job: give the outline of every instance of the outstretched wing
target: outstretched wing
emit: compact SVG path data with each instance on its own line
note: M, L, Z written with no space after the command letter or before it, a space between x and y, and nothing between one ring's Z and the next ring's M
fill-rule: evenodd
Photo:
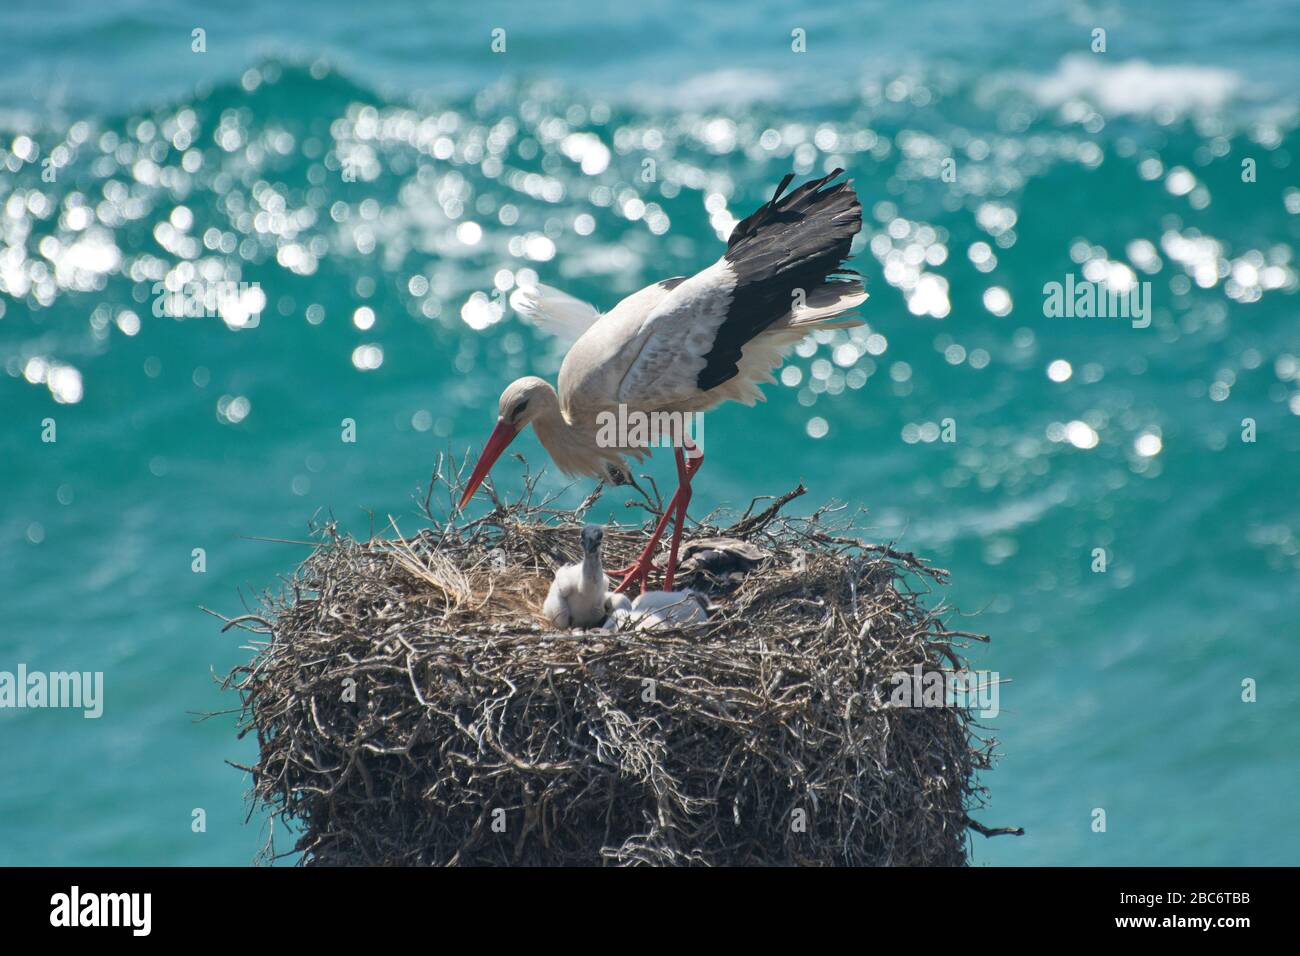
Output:
M510 304L519 315L531 324L559 339L566 347L574 342L600 318L600 312L593 306L555 288L538 283L530 286L521 286L510 295Z
M636 338L644 343L619 386L619 400L643 407L663 406L686 401L723 384L737 376L745 345L768 330L811 328L842 316L867 298L860 284L844 266L853 238L861 228L861 206L849 180L831 184L843 171L838 169L826 177L806 183L781 198L793 175L785 176L771 200L735 227L724 256L710 267L678 284L644 320Z

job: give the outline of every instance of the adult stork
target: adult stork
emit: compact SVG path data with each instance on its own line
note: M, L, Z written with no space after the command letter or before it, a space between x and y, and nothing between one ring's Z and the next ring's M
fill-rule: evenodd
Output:
M844 265L861 224L861 207L850 180L835 181L843 169L784 193L794 174L785 175L771 199L734 227L722 258L693 276L665 279L628 296L607 313L545 286L515 292L510 301L518 312L538 326L573 341L560 369L558 393L546 380L529 376L513 382L500 394L498 419L459 502L462 509L507 446L530 423L555 464L568 475L588 475L618 482L630 476L628 459L643 460L650 443L610 442L598 425L608 414L641 415L702 412L730 400L751 406L764 398L758 384L776 382L771 374L797 342L814 330L862 324L848 313L868 298L862 285ZM688 440L673 444L680 483L637 562L613 573L624 575L617 592L637 581L645 591L655 549L671 515L675 520L663 589L671 590L693 477L703 462L703 452Z

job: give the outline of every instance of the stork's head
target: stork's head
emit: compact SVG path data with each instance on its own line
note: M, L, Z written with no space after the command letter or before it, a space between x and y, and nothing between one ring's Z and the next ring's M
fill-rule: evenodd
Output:
M545 400L554 396L554 389L544 380L535 376L528 376L516 380L504 389L499 400L499 422L508 422L518 431L531 421L542 409Z
M547 408L556 403L555 391L546 381L533 375L515 380L502 393L499 400L499 413L497 422L482 452L458 505L461 509L466 505L495 462L523 428Z
M583 527L581 534L581 543L584 554L598 554L602 543L604 530L602 526L594 524L589 524Z

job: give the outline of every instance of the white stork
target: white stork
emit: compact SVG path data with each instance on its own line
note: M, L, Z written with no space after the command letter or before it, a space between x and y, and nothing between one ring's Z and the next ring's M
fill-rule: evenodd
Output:
M859 318L845 315L868 298L861 283L844 264L861 223L861 206L850 180L832 182L843 172L838 168L828 176L805 183L783 196L794 174L785 175L771 199L734 228L722 258L693 276L665 279L628 296L607 313L548 287L517 291L510 299L516 310L539 327L574 341L560 368L558 393L546 380L531 376L515 380L500 395L498 419L459 502L462 509L507 446L530 423L555 464L568 475L588 475L620 483L631 475L627 459L641 460L650 452L647 445L609 445L598 442L598 416L624 408L626 413L703 412L731 399L750 406L764 398L757 385L776 382L772 375L790 349L812 330L860 325ZM613 573L625 575L616 591L636 580L645 591L655 549L670 516L676 516L663 589L671 590L693 477L704 459L701 451L687 440L674 448L680 484L636 563Z
M604 624L605 630L653 630L680 627L708 620L708 603L704 595L690 589L683 591L664 590L639 594L631 603L621 594L613 595L610 602L610 613Z
M584 526L580 536L583 558L580 562L563 566L557 572L543 605L543 613L556 628L593 627L603 623L615 607L610 603L609 582L602 567L600 554L604 528L593 524Z

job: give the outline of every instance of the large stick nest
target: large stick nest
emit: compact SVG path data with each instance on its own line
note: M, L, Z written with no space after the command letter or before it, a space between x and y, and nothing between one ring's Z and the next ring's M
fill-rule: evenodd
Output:
M593 518L599 491L571 513L538 501L531 478L518 502L500 501L487 516L461 524L439 519L429 504L435 489L456 498L461 478L440 464L423 502L423 530L405 537L397 527L359 542L327 523L316 529L313 551L278 594L264 593L260 607L227 623L255 633L255 658L225 678L242 699L241 735L255 731L260 749L252 774L254 800L298 835L293 853L308 864L752 864L959 865L966 861L970 809L983 803L975 773L989 765L992 742L979 739L966 707L902 707L890 703L893 674L965 668L959 650L979 635L951 630L925 600L946 575L910 554L850 537L842 511L828 507L800 519L779 512L803 487L768 504L760 500L727 528L711 515L686 535L740 538L770 555L746 572L718 575L688 566L681 583L707 592L716 606L708 622L670 631L554 632L539 611L555 567L579 558L578 529ZM606 532L606 567L629 564L649 535L646 526ZM657 492L643 503L650 515L663 506Z

